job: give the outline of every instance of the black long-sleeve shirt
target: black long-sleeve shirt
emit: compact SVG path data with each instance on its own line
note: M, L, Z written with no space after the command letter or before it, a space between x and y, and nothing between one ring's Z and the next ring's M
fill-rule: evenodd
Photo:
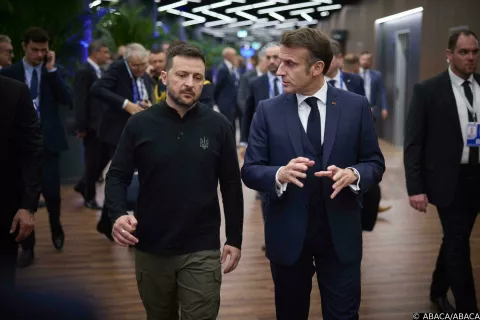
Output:
M137 168L140 186L135 214L138 221L135 235L139 240L136 247L141 250L157 254L183 254L204 250L214 250L220 248L220 229L221 219L217 188L219 181L223 200L227 240L227 244L241 249L243 224L243 197L240 172L232 126L225 117L200 103L185 114L183 118L164 101L132 116L127 123L106 178L106 203L112 222L126 213L126 190L130 183L135 169Z

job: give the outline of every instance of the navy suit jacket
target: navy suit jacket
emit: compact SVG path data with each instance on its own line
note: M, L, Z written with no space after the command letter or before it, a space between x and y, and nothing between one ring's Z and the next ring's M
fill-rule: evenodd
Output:
M68 149L68 144L65 132L59 113L60 105L71 106L72 102L72 90L68 85L63 75L62 69L59 65L56 72L50 72L44 67L42 67L40 86L40 119L44 145L47 150L53 153L58 153ZM8 67L0 70L0 75L8 77L26 84L25 71L22 60Z
M374 111L374 114L377 118L380 114L380 110L388 110L386 95L386 91L383 79L381 73L378 71L370 69L369 71L371 82L370 80L371 92L370 103Z
M221 63L218 69L217 73L214 91L214 98L215 102L222 113L227 114L231 114L232 118L236 107L237 101L237 89L235 85L235 78L230 72L228 68L225 63Z
M240 141L246 143L248 140L250 129L251 124L258 105L260 101L265 100L270 98L269 93L269 83L268 74L261 75L263 76L255 78L250 82L249 86L248 95L247 99L245 103L245 111L243 115L241 133L241 137Z
M308 215L308 195L306 190L290 183L281 197L277 197L275 178L277 170L295 158L305 156L302 141L301 130L304 130L299 119L296 94L282 94L277 97L260 102L252 123L242 173L242 179L247 187L267 194L267 200L264 208L265 222L265 241L267 258L279 264L290 265L296 262L301 253L306 235ZM360 192L356 194L348 187L342 190L334 199L330 199L331 192L326 192L324 196L334 247L338 257L342 263L350 263L362 257L362 230L361 213L362 193L381 181L385 169L384 158L380 150L367 98L338 89L328 85L326 120L324 138L322 171L330 165L335 165L341 168L352 167L359 171L360 177ZM332 190L333 181L328 178L321 178L323 182L323 190Z
M343 79L347 88L348 91L355 93L362 96L365 96L365 91L364 82L361 76L351 73L347 73L342 71L343 75Z

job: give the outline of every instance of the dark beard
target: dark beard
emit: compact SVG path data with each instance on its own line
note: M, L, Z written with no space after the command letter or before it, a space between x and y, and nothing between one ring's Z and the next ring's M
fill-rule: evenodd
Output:
M167 88L167 94L177 106L184 108L184 109L188 109L195 105L198 101L198 98L197 100L193 100L191 104L189 104L184 101L179 97L181 96L176 96L172 91Z

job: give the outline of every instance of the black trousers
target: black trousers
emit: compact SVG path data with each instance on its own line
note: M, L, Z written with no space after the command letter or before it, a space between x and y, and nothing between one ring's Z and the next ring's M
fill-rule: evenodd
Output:
M94 200L96 195L96 184L106 166L110 160L109 151L109 147L98 138L95 131L89 129L87 136L83 139L84 149L84 159L85 171L83 176L77 184L84 192L84 197L86 201Z
M319 234L306 242L298 262L291 266L284 266L271 262L271 270L275 288L275 301L277 320L308 320L310 304L310 297L312 286L312 276L316 273L321 296L323 319L328 320L350 320L359 319L358 311L360 306L361 292L361 260L348 264L342 264L338 259L331 242L325 243Z
M2 223L0 227L0 290L7 292L13 292L15 285L16 268L16 264L18 249L18 244L16 243L13 235L9 234L9 231L11 222L10 220L10 224Z
M443 239L434 272L431 287L431 297L445 296L450 288L455 299L456 309L457 312L478 312L475 288L470 255L470 237L477 215L480 210L479 192L480 174L480 166L472 167L466 165L462 165L457 190L453 201L449 206L441 208L437 208L443 231Z
M375 225L377 220L378 214L378 210L381 198L381 191L379 185L375 185L364 194L363 198L362 221L362 227L364 231L373 231Z
M104 204L102 210L101 217L99 223L99 225L110 230L112 229L113 225L108 215L108 209L106 205L107 204ZM104 146L108 156L108 160L107 163L112 159L114 155L117 147L109 144L105 144Z
M60 220L61 201L60 182L60 153L52 153L48 150L44 150L42 169L42 194L44 198L49 216L50 225L52 232L56 232L61 227ZM33 250L35 243L35 230L21 243L23 250Z

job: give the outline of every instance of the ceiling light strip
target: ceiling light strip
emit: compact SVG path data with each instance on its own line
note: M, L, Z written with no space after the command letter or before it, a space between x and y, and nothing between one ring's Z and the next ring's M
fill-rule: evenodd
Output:
M396 14L389 16L385 17L375 20L375 24L380 24L389 21L404 17L410 15L421 12L423 11L423 7L420 7L413 9Z
M216 4L202 6L192 9L192 12L197 13L195 12L200 12L204 10L207 10L230 5L232 4L232 1L228 0L227 1L223 1L215 3Z
M235 18L231 20L233 21L219 20L208 22L207 22L203 25L206 27L212 27L222 25L229 24L227 23L233 22L231 23L237 22L237 18L236 20Z
M318 7L317 10L318 11L320 12L332 10L337 10L342 8L342 5L338 4L335 5L325 6Z
M307 13L302 13L301 15L305 20L309 22L313 21L313 18Z
M278 20L283 22L284 20L285 22L285 17L284 17L281 15L277 13L273 12L268 14L270 15L270 16Z
M253 21L257 21L258 19L259 18L255 16L242 11L237 11L239 12L235 12L235 14L242 17Z
M304 9L298 10L290 11L290 15L299 15L303 13L313 13L316 11L312 8L306 8L308 9Z
M255 4L242 6L231 8L226 9L226 13L230 13L239 11L243 11L260 8L269 6L277 4L276 3L276 1L272 0L271 1L259 2Z
M206 18L201 16L185 12L174 9L170 9L166 11L169 13L181 16L195 20L202 22L206 22Z
M226 21L230 23L231 22L235 22L231 17L208 10L203 10L202 13L206 15L212 16L212 17Z
M311 0L313 1L289 5L270 8L269 8L258 10L258 14L267 14L273 12L283 11L297 9L308 7L316 6L325 3L331 4L331 0Z
M170 9L173 9L178 7L187 5L188 3L188 1L178 1L176 2L168 5L160 6L157 8L158 12L166 11Z

